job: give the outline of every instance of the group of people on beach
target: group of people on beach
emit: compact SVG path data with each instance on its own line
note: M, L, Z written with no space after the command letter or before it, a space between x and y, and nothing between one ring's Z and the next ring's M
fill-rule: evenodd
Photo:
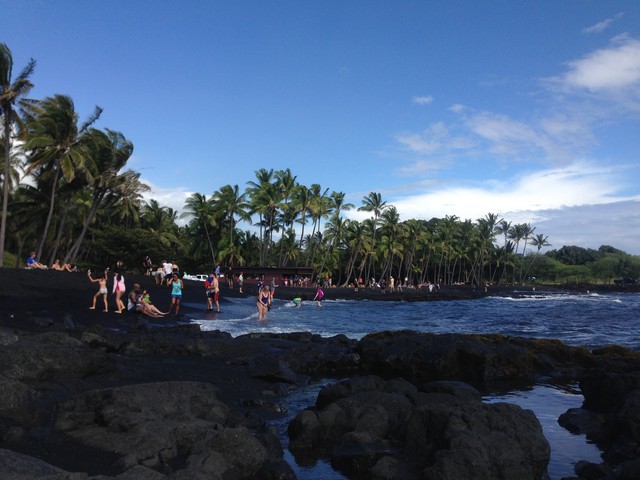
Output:
M168 311L164 312L157 308L151 301L150 295L146 289L142 289L139 283L134 283L132 288L126 297L127 303L126 307L123 299L126 289L124 276L121 272L115 271L113 277L112 295L115 297L115 304L116 308L115 313L120 314L125 310L134 313L142 314L154 318L163 317L170 314L175 310L175 315L178 316L182 297L182 292L184 284L178 272L172 272L170 278L166 279L166 284L171 287L171 303ZM92 306L88 309L95 310L98 299L102 296L104 308L102 312L109 312L108 292L109 292L107 284L109 275L109 268L106 268L101 276L97 278L93 277L91 270L87 270L87 276L92 283L98 283L98 290L93 297Z
M36 255L36 251L31 252L25 263L25 269L41 269L45 270L48 269L59 271L64 271L73 272L77 271L75 265L68 263L61 264L60 260L56 259L50 267L38 261Z
M275 293L275 279L274 277L269 285L263 285L261 281L258 284L258 295L257 299L258 319L259 322L266 322L266 318L272 304ZM324 292L322 286L318 285L316 293L312 301L316 303L319 308L324 297ZM292 300L296 308L300 308L302 304L302 297L297 297Z

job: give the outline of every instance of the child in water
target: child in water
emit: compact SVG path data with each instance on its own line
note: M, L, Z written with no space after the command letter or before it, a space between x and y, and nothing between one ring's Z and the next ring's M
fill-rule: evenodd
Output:
M323 300L324 294L324 293L321 287L319 286L317 290L316 294L313 300L313 301L317 301L317 306L320 307L321 305L321 301Z

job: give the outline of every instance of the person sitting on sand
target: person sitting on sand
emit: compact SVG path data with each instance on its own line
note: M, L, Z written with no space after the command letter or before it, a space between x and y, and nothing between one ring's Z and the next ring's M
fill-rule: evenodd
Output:
M45 265L37 261L35 252L31 252L30 256L29 257L26 261L26 268L29 269L47 269L49 268Z
M151 312L159 316L163 316L168 314L168 312L163 312L159 310L156 306L152 304L150 297L150 294L146 291L148 290L143 290L142 293L142 300L144 303L145 308Z
M104 308L103 312L108 312L108 301L107 296L108 292L107 283L107 269L102 277L94 279L91 274L91 270L88 270L87 273L89 280L93 283L99 283L99 289L97 293L93 297L93 303L91 307L88 307L93 311L96 307L96 303L99 296L102 295L104 304Z
M144 302L143 297L143 291L138 283L134 283L132 289L128 295L128 303L127 308L129 312L134 313L138 313L146 315L155 318L163 316L164 315L160 313L156 313L153 309L150 308L148 304ZM154 307L156 311L157 309Z
M54 270L61 271L65 271L72 272L74 271L74 267L70 264L66 263L63 265L60 264L60 260L56 259L50 268Z

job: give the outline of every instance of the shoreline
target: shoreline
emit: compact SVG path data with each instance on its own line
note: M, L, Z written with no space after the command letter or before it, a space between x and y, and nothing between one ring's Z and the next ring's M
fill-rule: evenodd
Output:
M85 272L64 272L49 270L33 270L9 268L1 268L0 279L4 287L0 293L0 327L28 330L67 328L71 324L84 328L97 324L109 329L126 330L137 327L140 318L148 318L125 312L118 314L114 312L115 306L112 291L112 278L108 282L110 312L103 314L99 297L96 310L89 310L93 296L98 290L97 284L89 281ZM592 293L640 293L640 286L595 285L565 286L488 286L486 293L484 288L468 285L445 285L439 291L429 292L425 289L406 289L399 291L382 293L379 289L361 288L357 291L353 288L330 287L324 290L326 300L353 300L419 302L481 299L488 296L517 296ZM203 282L186 279L180 317L168 316L167 320L173 325L184 318L188 324L189 316L199 310L188 304L200 304L205 308L206 302ZM138 283L151 294L152 301L161 310L167 310L170 302L170 287L156 286L154 276L136 275L124 273L127 293L133 283ZM289 300L299 297L309 302L315 295L316 287L291 287L277 286L274 298ZM237 285L232 290L225 282L221 282L221 309L226 298L245 298L257 296L257 284L250 282L244 284L244 293L239 293Z

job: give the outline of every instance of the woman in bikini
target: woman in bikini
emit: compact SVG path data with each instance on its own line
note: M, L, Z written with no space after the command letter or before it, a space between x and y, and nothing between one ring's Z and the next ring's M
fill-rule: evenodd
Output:
M104 275L100 278L94 279L91 274L91 270L88 270L87 273L89 280L93 283L99 283L99 289L97 293L93 297L93 303L91 307L88 307L93 311L96 307L96 303L99 296L102 295L104 304L104 308L103 312L108 312L108 301L107 296L108 292L107 285L107 272L105 269Z
M258 314L258 322L266 321L267 314L269 310L271 303L271 295L269 290L269 286L265 286L260 290L259 290L257 302Z

